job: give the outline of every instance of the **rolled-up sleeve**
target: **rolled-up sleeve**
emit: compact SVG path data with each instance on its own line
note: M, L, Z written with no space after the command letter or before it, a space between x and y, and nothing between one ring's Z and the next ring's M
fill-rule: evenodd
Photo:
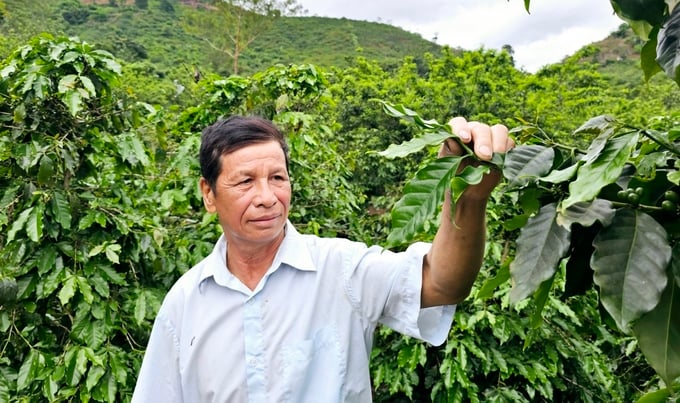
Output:
M353 278L350 282L352 288L361 288L361 298L356 301L370 320L374 319L400 333L423 340L433 345L440 345L446 341L451 327L456 306L452 305L440 306L421 309L421 296L423 259L430 249L430 243L417 242L411 245L406 251L398 253L370 248L353 273Z

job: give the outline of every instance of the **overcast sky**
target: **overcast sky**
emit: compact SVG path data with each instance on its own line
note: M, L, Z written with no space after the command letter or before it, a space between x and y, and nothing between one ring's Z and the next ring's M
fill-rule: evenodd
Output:
M351 19L386 23L420 35L426 39L431 40L436 37L439 44L473 50L483 47L499 49L507 43L512 46L517 67L533 72L544 65L558 62L587 44L603 39L616 29L623 21L614 15L609 0L535 0L531 2L531 14L527 14L523 0L421 0L417 1L399 0L297 0L307 11L306 15L338 18L345 17Z

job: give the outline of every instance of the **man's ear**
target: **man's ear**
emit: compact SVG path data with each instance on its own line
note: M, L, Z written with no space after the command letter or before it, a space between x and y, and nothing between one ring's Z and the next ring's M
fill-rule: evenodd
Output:
M203 177L201 177L199 182L199 186L201 191L204 205L206 209L209 213L215 213L216 209L214 197L214 193L210 185L207 180Z

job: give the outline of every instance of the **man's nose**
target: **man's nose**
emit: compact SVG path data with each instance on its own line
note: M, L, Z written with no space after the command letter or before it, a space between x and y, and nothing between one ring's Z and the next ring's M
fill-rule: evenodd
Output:
M254 199L254 203L259 206L260 205L267 207L271 207L273 205L277 202L277 198L274 189L271 185L268 180L258 181L258 185L256 188L256 194Z

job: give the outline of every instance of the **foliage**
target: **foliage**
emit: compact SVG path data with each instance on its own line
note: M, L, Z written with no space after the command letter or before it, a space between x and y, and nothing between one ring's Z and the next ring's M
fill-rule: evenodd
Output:
M560 263L565 262L567 295L581 294L595 285L606 313L605 320L611 318L621 331L634 335L645 357L669 387L680 374L680 327L680 305L676 253L671 254L679 235L678 207L680 176L676 163L680 150L677 145L679 130L674 120L665 123L671 127L639 128L627 126L607 115L591 119L573 133L591 133L597 135L584 153L573 147L545 146L540 127L522 127L521 144L506 155L503 162L490 162L498 169L502 169L508 184L506 191L515 191L521 208L520 214L512 219L521 227L516 253L509 269L513 285L509 299L516 304L532 295L543 304L555 281ZM393 231L387 241L395 244L408 242L436 210L423 208L441 203L444 189L451 189L453 204L472 181L468 180L472 173L483 174L486 167L482 164L460 170L445 157L428 163L404 189L405 193L392 210ZM419 150L424 146L439 144L444 136L456 137L435 121L424 120L416 113L405 108L387 105L389 114L411 120L423 130L424 134L407 143L389 148L382 153L388 157L403 157ZM423 176L434 177L437 181L424 181ZM469 151L458 159L471 157Z
M597 320L596 295L591 295L565 303L552 296L548 300L541 320L536 324L531 316L532 307L527 304L515 310L508 309L508 287L503 287L485 299L479 298L481 289L474 290L478 298L459 306L451 336L445 345L437 348L429 347L381 328L380 336L384 341L373 351L372 360L373 378L378 388L376 401L397 401L399 395L405 401L462 402L494 401L499 402L567 401L594 402L608 400L625 401L644 386L644 367L637 363L628 361L635 358L625 346L619 346L621 339ZM623 367L637 370L636 375L624 378L616 374ZM623 340L631 346L630 340Z
M510 53L490 50L453 51L383 24L316 18L282 18L242 56L245 75L224 77L213 73L226 70L198 38L189 37L177 24L187 5L169 0L149 1L146 10L133 6L87 6L88 20L77 26L68 25L61 14L77 2L47 0L38 11L27 2L6 0L8 16L0 29L16 35L0 48L8 57L0 66L0 320L0 401L70 400L128 401L157 304L177 277L208 253L220 230L213 215L205 215L196 184L198 172L196 157L201 129L218 118L234 114L259 114L272 119L288 133L294 203L290 218L302 231L385 244L389 228L388 213L407 180L434 159L429 145L402 159L388 160L376 153L394 143L408 142L422 130L384 113L382 100L409 105L441 121L457 114L491 122L520 121L529 146L560 149L549 169L575 162L598 132L586 129L572 137L573 124L610 111L631 125L630 132L675 136L675 122L649 118L675 108L678 90L652 79L647 87L625 83L626 88L583 61L598 50L587 48L576 56L533 75L515 69ZM567 182L555 182L558 173L540 172L554 181L525 180L522 164L517 164L519 188L497 195L490 209L488 267L475 299L459 306L456 323L448 343L438 350L381 329L376 338L372 363L377 401L414 400L575 401L632 395L655 388L633 337L620 335L607 314L599 319L595 283L573 281L574 265L562 259L550 280L539 284L533 300L521 300L510 311L510 258L517 253L514 241L533 210L568 197ZM631 153L630 166L641 168L628 182L633 189L648 186L647 172L665 172L654 166L655 145L648 141ZM573 250L586 250L594 230L604 231L597 222L589 227L573 223ZM78 40L45 36L25 39L42 28L94 38L106 52ZM431 240L436 211L419 212L425 221L413 238ZM453 160L442 170L425 170L424 182L452 174ZM322 60L335 66L330 72L311 64L288 64L297 60ZM448 137L447 127L430 122L427 131ZM626 128L612 119L612 139L622 136ZM652 322L669 311L653 310L646 318ZM649 179L649 189L663 186L663 179ZM323 59L308 52L325 45ZM639 337L640 347L656 340ZM112 53L128 60L119 66ZM278 39L304 47L281 46ZM29 44L13 52L13 43Z
M111 87L121 68L109 53L69 39L40 36L18 49L2 64L0 85L3 102L0 157L2 205L0 265L4 279L16 283L16 296L1 301L0 318L3 341L0 369L0 394L6 402L11 395L30 400L118 400L130 393L128 368L139 366L139 355L129 353L141 347L137 342L148 330L147 315L154 311L163 294L140 288L140 274L153 269L151 257L163 254L145 226L162 226L153 217L142 214L153 207L135 202L133 177L151 163L143 145L131 130L140 111L120 104L112 97Z

